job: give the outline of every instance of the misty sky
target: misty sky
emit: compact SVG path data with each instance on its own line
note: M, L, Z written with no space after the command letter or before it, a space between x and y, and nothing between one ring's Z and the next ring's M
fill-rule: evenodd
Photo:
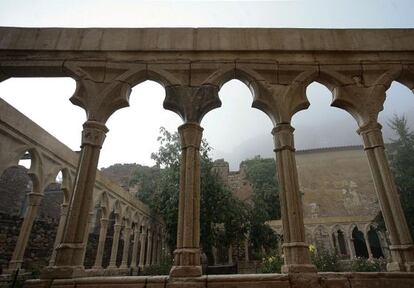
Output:
M325 28L414 28L414 19L412 15L414 1L368 1L270 1L264 2L232 1L162 1L69 1L44 1L0 0L0 26L41 27L270 27ZM173 132L182 122L177 115L161 108L165 93L159 84L148 81L134 87L131 97L131 107L117 111L107 122L109 132L102 151L99 167L104 167L114 163L128 163L135 162L148 165L154 164L149 155L158 148L156 140L161 125ZM234 80L225 84L219 92L223 105L205 116L202 125L205 129L204 135L214 149L213 158L224 158L231 162L231 169L236 170L241 160L255 156L273 157L271 133L272 124L265 114L250 107L252 99L250 92L241 82ZM79 150L81 126L85 119L85 111L67 101L75 89L75 82L69 78L33 79L10 79L0 84L0 96L74 150ZM362 144L356 132L357 126L352 117L345 112L329 106L331 98L330 92L322 85L313 82L308 88L307 94L312 106L306 111L300 112L294 117L295 139L298 149ZM384 124L385 139L393 136L385 123L394 114L407 114L410 123L414 123L414 96L405 86L393 84L387 95L385 108L379 120Z

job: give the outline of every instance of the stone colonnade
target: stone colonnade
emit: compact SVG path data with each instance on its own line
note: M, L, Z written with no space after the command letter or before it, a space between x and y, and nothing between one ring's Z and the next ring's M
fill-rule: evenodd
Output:
M69 149L35 124L28 118L0 99L0 141L3 146L0 155L2 162L0 174L9 167L16 166L23 155L30 155L31 161L31 166L28 172L33 184L32 190L27 196L28 202L26 210L12 257L7 268L4 272L11 273L17 269L21 269L24 261L24 253L27 247L33 224L39 213L39 208L44 195L44 190L49 184L54 182L59 171L63 172L61 187L63 198L60 216L53 247L58 247L63 239L68 212L70 199L78 155ZM102 217L98 221L100 229L96 255L93 270L101 270L105 244L107 237L112 238L114 246L118 245L121 228L124 243L123 258L120 268L132 268L137 270L137 259L145 258L147 254L138 252L140 232L153 227L158 238L164 239L165 235L162 222L158 219L150 217L149 209L132 195L113 183L108 181L98 172L97 178L93 186L92 203L86 217L84 234L82 236L82 246L86 247L93 220L98 214ZM159 263L160 255L167 251L160 246L156 247L160 249L151 251L156 257L148 257L151 265ZM107 235L108 228L112 223L109 218L111 214L115 215L115 228L119 227L117 235ZM48 265L52 267L56 264L57 249L53 249ZM82 249L79 258L79 265L83 266L86 249ZM128 244L131 233L135 233L132 252ZM119 270L115 260L113 268ZM127 257L132 253L131 262ZM143 245L147 245L147 241L143 241ZM10 129L14 126L18 129ZM44 144L49 144L48 148ZM113 240L118 237L118 241Z
M341 221L335 217L323 217L316 219L305 219L305 233L306 243L315 247L317 253L321 250L325 250L336 254L343 259L354 259L355 257L378 258L382 257L391 260L390 252L386 237L383 231L379 230L378 226L370 217L360 216L341 217ZM275 232L283 238L284 237L281 220L269 221L269 224ZM366 256L362 251L357 251L356 246L366 251ZM372 253L374 248L376 253Z
M0 66L3 80L9 77L51 76L72 77L77 81L77 88L70 101L86 110L87 119L83 127L81 152L62 239L57 247L55 264L44 270L43 278L71 278L82 274L83 239L87 228L87 217L92 201L93 187L100 150L108 130L104 124L115 111L127 106L131 88L145 80L154 80L162 84L167 92L163 107L179 114L184 122L178 129L181 138L182 152L177 239L174 266L169 274L174 278L200 276L200 190L199 151L202 134L201 120L206 113L220 106L218 91L224 83L231 79L239 79L249 87L253 96L252 106L268 115L274 126L272 131L277 164L284 236L283 249L285 257L283 272L317 272L311 263L306 240L295 158L294 129L291 124L292 117L299 111L307 108L306 87L314 81L321 82L333 92L333 105L350 113L358 124L369 162L378 198L390 238L391 261L388 266L389 271L414 271L414 246L402 210L395 184L385 157L381 128L377 120L385 99L385 93L393 81L399 81L410 89L414 89L414 30L350 30L343 33L335 30L225 29L123 29L113 30L97 29L92 37L87 29L28 29L2 28L0 32L1 39L6 39L0 43ZM150 229L147 238L154 238Z

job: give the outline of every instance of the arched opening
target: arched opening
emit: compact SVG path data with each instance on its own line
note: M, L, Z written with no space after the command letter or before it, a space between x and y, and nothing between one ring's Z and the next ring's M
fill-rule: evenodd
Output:
M356 226L352 231L352 237L355 250L356 257L360 257L367 258L369 257L367 248L365 240L364 235Z
M108 223L108 228L105 242L105 246L103 255L102 266L103 268L107 268L109 266L111 254L113 240L114 232L114 225L116 221L116 215L114 211L109 212Z
M294 134L296 151L296 161L299 179L299 186L302 198L305 222L336 227L339 216L342 224L351 224L355 217L364 217L369 216L373 219L376 214L372 212L379 208L376 200L376 196L370 171L360 137L356 132L358 128L357 124L353 117L345 111L334 107L330 107L332 100L332 93L327 87L314 81L306 88L306 95L310 104L309 108L294 114L291 125L295 128ZM331 241L325 241L325 247L319 247L331 253L347 255L345 236L336 229L333 233L328 234ZM318 246L324 244L320 240Z
M253 96L250 87L246 84L253 84L243 78L244 74L240 71L231 71L231 76L225 75L219 92L219 96L222 104L220 108L212 110L203 119L201 125L204 129L204 137L212 148L211 153L214 170L221 182L235 200L251 212L250 217L246 222L251 223L250 228L245 229L242 225L230 227L229 228L224 220L224 224L216 223L217 236L211 247L202 246L210 264L217 263L222 264L237 263L239 267L247 265L253 261L267 256L270 250L278 248L276 234L265 221L280 220L280 215L273 142L271 132L273 128L272 122L266 114L256 109L252 109ZM260 205L263 214L261 219L257 214ZM246 230L244 235L239 231ZM264 191L268 187L266 196ZM237 77L233 79L235 72Z
M372 254L374 258L384 258L384 254L382 248L381 242L379 238L377 233L376 228L375 228L371 226L369 230L368 231L368 240L371 250Z
M156 152L157 148L159 144L157 140L159 136L160 127L164 127L171 132L175 132L182 122L178 115L163 108L163 103L165 96L165 91L163 87L156 82L147 80L132 88L130 99L130 107L122 109L114 113L109 119L106 124L110 131L107 135L101 154L99 162L99 167L107 167L116 163L123 164L134 162L141 165L154 166L154 161L151 157L151 153ZM124 187L128 187L128 181L124 180ZM100 169L105 172L107 169Z
M48 266L49 263L53 263L55 255L55 248L63 234L64 216L67 203L69 199L68 198L67 191L65 191L68 179L65 178L69 175L63 170L59 170L52 179L46 186L42 192L42 196L40 206L33 226L28 245L29 248L26 252L26 256L34 260L27 264L38 269Z
M102 218L103 211L101 200L95 204L93 211L93 215L88 216L94 218L89 220L90 226L87 233L88 234L87 239L85 255L84 264L85 268L88 269L92 268L95 262L96 258L99 241L99 236L101 225L100 219Z
M151 157L152 153L157 153L160 145L158 139L161 135L160 127L163 127L171 133L175 133L180 125L182 125L182 121L178 115L163 108L163 102L165 98L165 90L159 83L149 80L140 83L132 89L130 100L130 107L118 111L111 116L106 124L110 131L107 135L105 142L102 149L99 164L100 169L103 175L116 182L130 194L137 198L149 207L155 194L154 186L159 181L158 177L162 168L156 166L156 161ZM122 262L122 258L125 235L123 227L120 234L117 257L117 263ZM128 254L132 253L132 244L129 245ZM173 181L178 188L178 178ZM132 241L133 235L129 235L129 240ZM148 182L152 185L147 186Z
M338 242L338 246L340 255L348 255L348 254L344 232L342 230L338 230L337 232Z
M378 122L382 125L383 137L385 144L386 155L388 159L388 163L391 169L405 216L411 236L414 237L414 185L411 179L414 172L414 99L412 91L398 82L394 81L386 92L386 99L384 103L384 109L379 113ZM385 225L382 217L378 217L379 229L385 231Z
M9 167L4 170L0 178L0 194L1 198L0 205L0 220L2 233L7 241L3 242L0 254L0 265L6 270L9 266L10 261L18 261L20 267L25 267L31 270L31 267L27 267L27 257L23 257L26 251L28 239L18 246L18 240L19 236L22 232L22 224L27 213L28 207L30 203L28 194L33 191L33 180L36 176L28 174L33 162L32 153L28 150L21 153L20 159L17 164ZM6 151L2 151L4 154Z

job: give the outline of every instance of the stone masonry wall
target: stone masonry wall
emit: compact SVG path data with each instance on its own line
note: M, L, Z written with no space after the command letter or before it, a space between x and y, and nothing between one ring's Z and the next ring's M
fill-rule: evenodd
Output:
M296 157L300 188L303 196L304 218L352 216L370 216L375 217L379 211L379 206L372 179L367 159L362 147L356 146L340 147L299 151L297 152ZM246 177L245 167L241 166L239 171L229 171L229 164L222 159L215 161L215 170L232 191L235 196L244 201L252 198L253 189Z

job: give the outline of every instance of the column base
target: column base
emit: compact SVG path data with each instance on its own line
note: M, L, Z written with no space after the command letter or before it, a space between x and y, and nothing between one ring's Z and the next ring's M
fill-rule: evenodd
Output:
M170 273L170 277L198 277L202 275L202 267L200 266L173 266L171 269Z
M83 266L51 266L53 267L48 266L43 269L40 275L40 279L59 279L76 278L85 277L87 274Z
M317 273L317 269L315 265L311 264L287 264L283 265L282 264L281 271L283 273Z

